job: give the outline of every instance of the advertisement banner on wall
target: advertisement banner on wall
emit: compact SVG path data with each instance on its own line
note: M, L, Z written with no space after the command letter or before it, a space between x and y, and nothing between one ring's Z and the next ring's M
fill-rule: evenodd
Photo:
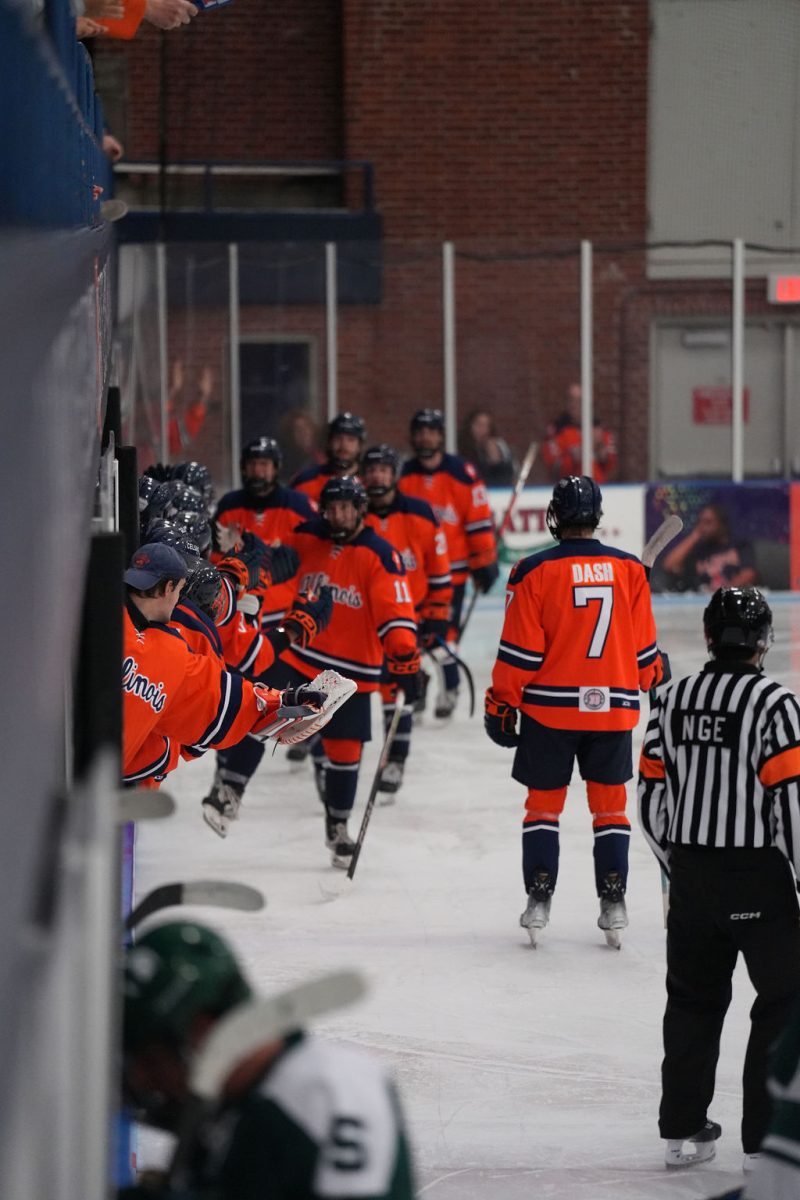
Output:
M650 536L668 513L677 513L684 521L684 530L664 551L652 570L651 585L654 591L689 592L711 592L721 586L758 586L768 590L785 590L799 587L798 570L790 569L790 485L783 483L749 483L739 484L703 481L654 484L647 488L645 512L646 536Z
M538 551L548 548L555 544L546 526L546 512L553 490L548 487L535 487L522 490L500 545L500 563L510 569L517 560ZM644 487L640 485L607 485L602 489L603 501L603 516L597 535L604 543L639 555L644 541ZM512 493L510 488L493 488L488 493L496 525L501 523Z

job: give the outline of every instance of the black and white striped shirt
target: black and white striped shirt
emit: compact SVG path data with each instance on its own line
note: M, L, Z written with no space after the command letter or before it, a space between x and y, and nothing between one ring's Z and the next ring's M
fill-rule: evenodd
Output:
M669 850L672 844L712 848L758 848L776 845L787 856L800 878L800 702L795 694L751 665L711 662L701 671L666 688L652 708L642 748L638 788L640 820L644 834L666 871L669 867Z

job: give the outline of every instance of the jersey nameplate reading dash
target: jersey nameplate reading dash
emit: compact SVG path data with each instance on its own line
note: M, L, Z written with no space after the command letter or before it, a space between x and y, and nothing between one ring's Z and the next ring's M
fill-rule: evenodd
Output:
M613 582L614 578L613 565L610 561L585 561L571 563L572 579L574 584Z

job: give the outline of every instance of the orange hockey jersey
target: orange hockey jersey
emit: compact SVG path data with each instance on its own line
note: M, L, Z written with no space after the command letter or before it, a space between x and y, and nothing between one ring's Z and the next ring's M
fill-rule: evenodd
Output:
M648 690L661 680L662 669L648 583L641 562L633 555L604 545L596 539L566 539L556 547L533 555L515 564L509 580L505 619L492 679L493 695L549 727L576 730L625 730L636 726L639 709L639 690Z
M268 544L284 543L291 532L301 523L313 517L315 509L307 497L290 488L278 484L267 497L256 499L248 495L244 488L232 491L223 496L218 504L215 519L225 526L238 528L242 532L252 532ZM297 590L296 579L270 586L262 605L261 622L266 625L280 622Z
M366 526L353 541L343 545L331 540L322 519L317 518L298 527L289 542L301 555L297 590L318 592L322 585L332 586L334 603L331 621L308 648L293 646L280 657L309 677L327 668L333 668L356 682L359 691L373 692L380 684L384 656L413 654L416 650L416 621L408 579L398 551Z
M319 504L321 493L325 485L332 479L344 477L344 473L338 468L327 462L320 463L313 463L299 472L291 481L291 487L309 498L315 506ZM357 474L349 477L357 478Z
M453 585L464 583L469 571L496 561L497 556L494 521L483 482L474 466L456 455L445 454L439 467L432 470L416 459L409 460L404 466L398 485L401 492L425 501L432 507L446 535Z
M208 749L237 744L265 715L279 707L280 693L261 689L268 701L266 709L258 702L253 685L238 675L225 671L211 655L193 653L178 631L158 622L149 622L131 602L126 603L123 620L123 778L128 783L161 776L176 764L182 745L198 754Z
M446 537L430 505L396 491L392 505L383 513L368 512L364 522L398 550L405 566L412 598L418 617L448 619L452 597L452 585Z

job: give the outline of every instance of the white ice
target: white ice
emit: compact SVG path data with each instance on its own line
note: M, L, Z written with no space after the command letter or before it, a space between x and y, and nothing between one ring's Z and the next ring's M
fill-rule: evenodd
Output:
M636 824L634 784L629 785L629 810L633 823L628 904L630 923L620 951L608 949L596 925L590 820L580 780L572 783L562 824L561 869L549 925L534 951L516 922L525 903L519 863L523 789L510 778L511 754L491 744L482 729L482 695L494 658L502 617L502 598L489 597L478 606L461 648L476 675L476 714L470 719L464 691L454 720L443 725L429 716L415 728L406 780L394 807L376 807L354 882L327 864L320 808L308 766L291 773L283 749L265 757L227 841L219 840L200 818L200 804L214 769L213 755L178 770L168 783L179 802L174 818L138 827L137 897L164 881L206 877L236 879L262 888L269 902L263 913L245 914L207 908L189 911L230 936L257 988L268 992L333 967L355 966L364 970L372 987L367 1000L316 1026L324 1035L367 1048L391 1066L400 1087L411 1131L420 1195L432 1200L674 1200L712 1196L742 1183L740 1138L741 1076L753 991L743 967L736 971L733 1002L725 1024L712 1116L724 1127L714 1163L667 1173L657 1129L665 939L658 867ZM697 669L705 658L701 635L701 598L656 599L660 643L670 652L675 676ZM777 640L766 661L768 673L800 689L800 605L790 595L773 597ZM379 749L373 740L363 762L353 829L360 820ZM140 1141L140 1161L154 1161L166 1149L150 1134Z

